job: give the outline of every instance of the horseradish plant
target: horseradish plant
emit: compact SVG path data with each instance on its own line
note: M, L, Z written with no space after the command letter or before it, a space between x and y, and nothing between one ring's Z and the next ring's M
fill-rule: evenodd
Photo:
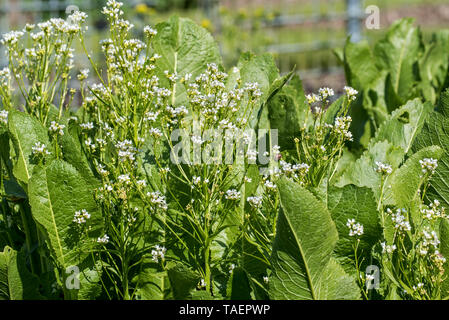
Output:
M379 89L370 82L356 81L351 50L360 50L348 44L342 59L356 89L346 86L338 100L330 87L305 96L300 79L290 73L281 77L270 55L243 54L237 66L225 72L216 43L208 33L189 20L176 17L138 32L124 17L121 3L110 0L103 11L110 24L109 38L101 41L104 64L94 62L85 44L87 14L76 12L66 19L54 19L2 35L9 66L0 71L0 176L1 180L0 257L0 297L6 299L441 299L448 296L446 265L449 238L447 216L447 147L445 130L449 93L441 93L437 108L418 99L389 104L384 113L376 113L370 92ZM78 42L91 64L75 72L73 43ZM379 82L402 78L384 65ZM362 107L370 111L373 126L369 130L359 113ZM403 37L403 28L394 27L387 37ZM79 79L80 90L69 87L71 77ZM396 47L383 48L395 59ZM442 92L439 82L433 84L434 92ZM365 126L367 134L355 131Z

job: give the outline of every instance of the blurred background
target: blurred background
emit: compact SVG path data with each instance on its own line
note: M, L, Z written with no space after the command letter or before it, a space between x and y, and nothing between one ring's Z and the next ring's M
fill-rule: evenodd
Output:
M127 19L132 21L137 37L144 25L154 25L174 14L191 18L214 34L219 44L226 68L235 65L242 52L251 51L255 53L270 52L274 54L281 73L288 72L295 66L303 81L306 91L311 91L323 86L339 88L344 85L344 72L333 52L335 48L342 47L348 36L354 41L366 40L372 42L383 35L394 20L404 17L413 17L422 28L423 35L427 36L434 30L449 27L449 0L208 0L122 0ZM108 0L0 0L0 33L23 28L24 24L38 22L54 17L64 18L77 9L87 12L89 16L89 48L97 62L102 60L98 42L107 37L107 24L101 13L102 8ZM79 59L75 62L82 67L89 66L86 60ZM4 64L4 50L0 48L0 65ZM378 23L376 27L376 10L378 10Z

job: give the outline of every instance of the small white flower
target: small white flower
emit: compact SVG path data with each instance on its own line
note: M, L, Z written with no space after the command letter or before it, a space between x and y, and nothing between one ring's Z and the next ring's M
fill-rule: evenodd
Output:
M398 230L403 232L411 230L411 226L409 222L405 220L407 219L406 218L404 214L407 212L406 209L402 208L403 209L397 209L396 212L392 212L391 210L387 210L387 213L391 213L392 214L391 218L394 224L394 228L398 229Z
M375 278L375 276L371 274L366 274L365 276L365 280L366 282L370 282L374 280Z
M84 123L80 124L80 127L85 130L90 130L94 128L94 126L92 122L87 122L89 123Z
M310 105L314 103L319 102L321 101L321 97L320 96L313 93L311 94L306 95L306 98L309 105L310 103Z
M86 209L83 209L79 211L76 211L74 217L73 222L77 223L78 224L82 224L86 223L88 219L90 219L91 216Z
M355 223L357 222L353 219L348 219L347 224L346 224L349 229L349 236L362 236L364 231L363 229L363 225L359 224L361 223Z
M154 249L151 252L152 256L152 260L155 262L157 262L160 260L158 259L164 260L165 258L165 256L166 248L162 246L156 245Z
M0 123L2 123L6 125L8 124L8 111L4 110L1 110L0 113Z
M375 169L375 171L382 174L383 175L387 175L391 174L393 170L392 171L392 166L388 164L385 164L381 162L377 161L375 164L378 166Z
M227 190L226 193L225 198L229 200L239 200L240 198L240 192L234 189L229 189L231 190Z
M386 253L385 252L390 254L396 250L397 249L396 245L392 244L394 245L386 245L386 243L384 242L381 243L382 249L382 253Z
M351 101L355 100L358 93L358 91L351 87L345 85L344 90L349 101Z
M125 174L118 176L118 181L123 184L128 185L130 184L131 180L130 181L130 176L128 174Z
M62 125L54 121L52 121L50 126L49 128L50 132L52 132L58 134L62 136L64 135L64 131L65 125Z
M136 182L137 186L143 188L141 187L146 187L147 185L145 180L137 180Z
M330 88L324 87L319 89L319 93L322 101L327 101L329 97L335 96L334 95L334 90Z
M103 244L107 244L109 241L109 237L106 233L103 237L98 237L97 242Z
M32 153L35 155L39 155L43 156L51 154L50 153L47 149L46 145L41 143L42 142L36 142L34 146L32 148Z
M84 69L80 70L80 75L79 73L77 77L79 81L81 81L87 79L89 74L89 69Z
M167 210L168 207L166 201L165 196L160 193L159 191L154 191L156 192L148 192L147 195L149 198L150 203L154 205L155 207L163 210Z
M263 198L260 196L255 196L253 197L248 197L247 200L250 205L255 208L257 208L261 207Z
M162 133L160 129L156 128L150 128L148 132L151 135L156 138L161 137L162 135Z
M425 174L427 173L434 174L436 169L438 165L437 160L432 158L424 158L424 159L419 161L419 164L420 162L422 168L422 172Z
M149 37L150 38L156 35L157 35L157 30L153 28L150 26L145 26L143 30L144 30L145 35Z
M201 140L203 139L199 136L193 135L191 138L191 139L194 144L200 145L205 142L203 141L205 140Z
M264 184L265 187L270 190L274 190L276 189L276 185L272 182L270 180L266 180Z

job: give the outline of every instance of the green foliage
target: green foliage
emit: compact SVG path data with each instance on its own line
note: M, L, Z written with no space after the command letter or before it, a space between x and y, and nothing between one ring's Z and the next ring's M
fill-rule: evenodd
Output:
M11 64L0 72L0 299L140 299L157 300L346 299L441 299L449 297L448 271L449 244L448 209L449 203L449 141L447 133L449 110L448 72L449 66L449 32L439 31L426 43L411 19L398 20L372 49L367 42L349 43L337 54L344 65L348 85L340 98L329 87L306 95L300 77L292 72L281 76L271 54L242 53L236 67L225 71L217 43L207 31L186 18L173 17L165 22L144 28L144 41L131 38L131 23L122 19L121 4L110 0L104 10L110 26L109 38L101 43L106 63L103 71L92 59L85 45L84 14L76 12L66 21L54 20L34 27L43 32L9 33L2 38ZM80 83L79 97L68 87L73 68L71 46L77 40L90 61L97 83L91 85L87 68L76 75ZM380 268L380 287L370 287L376 276L368 273L373 266Z
M402 19L393 23L386 35L375 44L372 50L366 42L356 43L347 42L344 48L342 60L348 84L362 93L362 98L352 107L351 114L354 119L354 125L352 129L356 142L366 147L369 140L390 113L410 100L416 98L420 98L432 103L438 101L440 94L447 85L448 75L448 49L449 33L444 30L435 33L429 42L424 41L418 27L413 26L413 19Z
M276 236L273 245L273 273L270 278L270 296L275 299L356 299L360 295L353 279L346 275L341 266L332 259L332 253L338 240L338 232L329 212L325 206L321 203L308 191L286 180L280 180L279 185L281 204L282 209L279 215Z

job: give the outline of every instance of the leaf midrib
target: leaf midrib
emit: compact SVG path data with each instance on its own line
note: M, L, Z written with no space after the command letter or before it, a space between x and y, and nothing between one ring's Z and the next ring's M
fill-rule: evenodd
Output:
M304 263L305 270L311 293L313 301L314 300L316 300L316 295L314 289L312 280L309 269L308 263L306 259L305 255L298 237L297 236L295 231L294 233L294 230L289 218L286 216L285 211L281 214L283 214L287 222L289 227L292 232L298 247L302 259Z
M21 142L16 129L14 130L16 138L18 145L20 156L24 166L27 178L28 182L30 178L28 167L27 164L25 160L25 157Z
M410 31L407 35L407 36L401 49L401 50L398 62L397 75L395 83L395 92L398 93L400 76L400 73L402 69L403 58L405 53L405 49L407 45L410 41L409 42Z
M63 266L64 264L65 266L64 256L59 235L59 231L58 231L55 219L55 216L52 204L50 193L48 188L48 184L47 175L46 176L46 184L45 188L47 193L48 198L50 207L51 215L53 223L53 227L54 227L58 245L61 258Z

